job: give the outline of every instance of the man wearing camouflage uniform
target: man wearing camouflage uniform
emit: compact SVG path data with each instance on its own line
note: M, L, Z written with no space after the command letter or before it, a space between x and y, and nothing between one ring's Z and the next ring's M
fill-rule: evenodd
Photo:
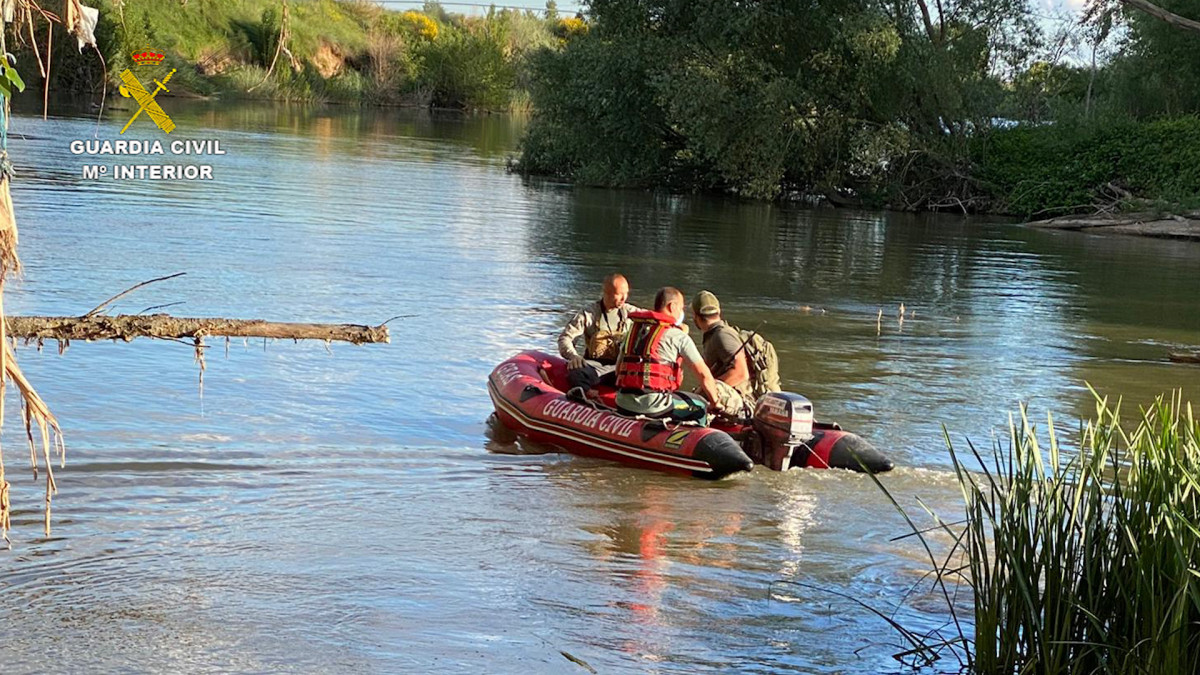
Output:
M568 379L571 387L593 388L598 384L613 385L615 365L625 336L630 328L629 314L641 310L626 302L629 292L629 284L622 274L612 274L604 279L602 298L578 311L558 336L557 345L561 356L568 361ZM575 345L576 339L582 336L584 343L584 353L580 355Z

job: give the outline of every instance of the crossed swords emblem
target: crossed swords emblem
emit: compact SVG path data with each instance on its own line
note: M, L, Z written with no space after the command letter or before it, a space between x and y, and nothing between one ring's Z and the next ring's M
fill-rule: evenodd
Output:
M157 86L153 92L149 92L129 70L125 69L120 76L124 83L119 88L120 93L123 97L132 98L138 102L139 108L130 119L120 133L124 133L143 111L151 118L158 127L168 134L174 129L176 125L156 101L155 97L161 92L170 90L165 85L177 70L173 69L161 80L152 80Z

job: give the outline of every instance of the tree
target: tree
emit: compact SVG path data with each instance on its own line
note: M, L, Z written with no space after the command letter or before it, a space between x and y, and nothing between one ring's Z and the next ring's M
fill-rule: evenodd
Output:
M1179 12L1195 13L1195 0L1158 0L1152 4L1147 0L1098 0L1088 7L1085 19L1098 28L1119 19L1124 24L1119 53L1105 65L1098 83L1104 89L1108 104L1114 112L1139 118L1193 114L1200 112L1200 51L1197 47L1196 21L1185 16Z
M881 194L913 151L945 153L972 132L989 127L1001 96L1001 80L1025 68L1042 37L1027 0L939 0L936 4L858 0L799 3L781 0L734 4L723 0L594 0L589 3L591 31L569 42L561 52L543 54L534 64L534 117L523 147L522 164L527 171L554 174L600 184L663 185L688 189L716 189L751 197L775 197L787 189L822 194L847 191L857 198Z

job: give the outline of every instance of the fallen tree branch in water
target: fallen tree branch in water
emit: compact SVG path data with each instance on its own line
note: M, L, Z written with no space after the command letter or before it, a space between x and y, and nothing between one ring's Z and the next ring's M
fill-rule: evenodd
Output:
M314 339L329 343L336 340L358 344L390 342L386 323L379 325L301 323L221 318L197 318L177 317L162 313L146 315L145 311L181 304L169 303L149 307L140 314L111 316L100 314L112 303L147 285L183 276L178 273L138 283L109 298L83 316L19 316L4 318L0 301L0 427L3 422L3 395L6 376L16 384L21 395L22 413L34 476L38 477L39 461L35 436L39 437L46 478L44 532L50 534L51 500L57 489L51 464L53 451L57 451L60 467L65 460L65 448L59 423L17 367L13 349L16 340L35 341L40 349L46 339L56 340L61 354L72 340L122 340L128 342L140 337L177 341L192 346L199 369L200 390L202 395L205 364L205 337L225 337L227 354L230 337L263 338L265 349L267 339ZM16 235L6 178L0 170L0 291L6 273L19 267L15 254ZM0 536L6 543L10 520L9 487L0 456ZM6 126L6 115L0 123L0 130ZM3 38L0 34L0 53L3 53ZM7 111L6 100L0 110Z
M276 322L249 319L175 317L167 314L146 315L94 315L78 317L58 316L11 316L6 318L8 336L18 339L43 341L49 338L66 344L73 340L99 340L106 339L130 341L138 337L165 339L193 339L212 336L277 339L341 341L357 344L390 343L388 327L345 324Z

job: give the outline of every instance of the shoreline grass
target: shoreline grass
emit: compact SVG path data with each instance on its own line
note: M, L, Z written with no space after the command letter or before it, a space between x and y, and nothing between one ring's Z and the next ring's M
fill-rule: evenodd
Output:
M936 584L950 607L956 634L930 636L915 652L926 665L951 649L970 673L1140 673L1191 675L1200 671L1200 426L1180 392L1160 397L1137 415L1131 428L1122 417L1122 404L1094 393L1096 400L1095 416L1081 425L1077 447L1072 452L1061 446L1050 415L1044 442L1024 408L1010 421L1008 448L999 445L989 458L969 444L969 453L960 453L946 438L964 501L963 525L950 525L931 513L938 529L951 536L951 551L944 557L935 553L926 536L881 482L876 481L902 513L927 552ZM951 598L960 582L973 592L973 615L969 623L956 614Z

